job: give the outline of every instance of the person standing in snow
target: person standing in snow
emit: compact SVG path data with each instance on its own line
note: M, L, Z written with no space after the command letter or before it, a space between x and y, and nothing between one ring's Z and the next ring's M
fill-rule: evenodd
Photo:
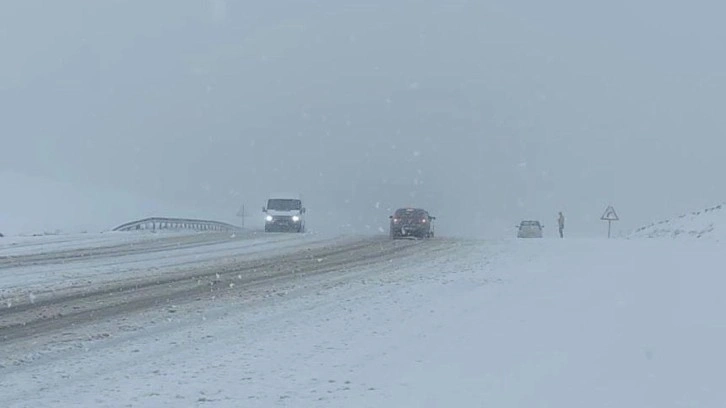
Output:
M563 238L563 234L564 228L565 219L563 213L561 212L559 212L558 223L559 228L559 232L560 238Z

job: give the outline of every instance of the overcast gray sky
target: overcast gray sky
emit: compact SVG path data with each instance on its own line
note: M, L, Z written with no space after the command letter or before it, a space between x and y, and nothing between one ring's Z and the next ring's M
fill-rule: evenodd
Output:
M424 206L439 216L439 229L448 233L494 235L509 231L521 218L537 218L553 228L557 211L564 210L572 234L599 234L605 230L598 216L611 203L624 219L617 227L624 229L724 201L722 188L726 85L726 30L720 20L726 10L723 2L526 0L457 1L269 0L264 2L212 0L61 1L19 0L0 4L0 142L0 170L67 183L89 191L118 191L150 201L172 203L211 218L231 218L243 202L256 218L268 191L296 190L307 196L310 219L328 227L349 223L358 228L386 226L390 208L408 205ZM98 206L119 205L99 193Z

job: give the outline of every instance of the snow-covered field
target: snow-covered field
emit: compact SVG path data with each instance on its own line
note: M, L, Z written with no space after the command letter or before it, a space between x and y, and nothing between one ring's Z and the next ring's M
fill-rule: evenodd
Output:
M287 282L258 294L245 292L188 304L109 319L75 331L84 333L41 353L28 344L25 355L4 355L0 372L0 405L11 407L63 406L164 407L195 406L228 407L444 407L454 406L535 407L726 407L722 375L726 362L726 333L723 265L726 261L724 246L713 241L640 240L542 240L478 241L440 238L420 246L420 255L341 270L338 274Z

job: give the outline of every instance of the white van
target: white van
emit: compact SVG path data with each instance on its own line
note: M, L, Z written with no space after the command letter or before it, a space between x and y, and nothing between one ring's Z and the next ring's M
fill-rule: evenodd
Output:
M294 193L276 193L269 196L266 206L262 209L265 214L265 232L296 232L301 233L305 231L305 214L306 210L303 204L300 194Z

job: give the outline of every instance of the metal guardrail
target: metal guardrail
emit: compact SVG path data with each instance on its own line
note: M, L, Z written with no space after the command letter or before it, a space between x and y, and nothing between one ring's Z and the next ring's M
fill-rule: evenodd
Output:
M205 220L154 217L144 219L130 222L121 225L113 229L113 231L160 230L183 230L232 232L241 230L240 227L221 222Z

